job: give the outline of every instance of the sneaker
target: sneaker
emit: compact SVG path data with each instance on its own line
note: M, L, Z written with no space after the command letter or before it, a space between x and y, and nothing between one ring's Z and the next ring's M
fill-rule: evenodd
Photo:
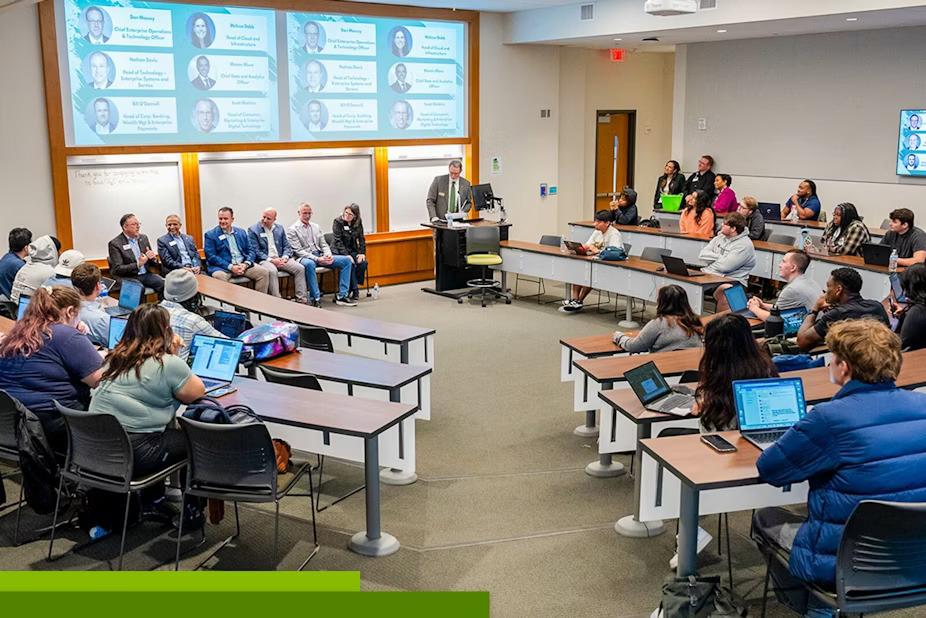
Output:
M696 548L697 554L701 553L711 541L713 537L705 529L698 527L697 540ZM678 565L678 552L670 559L669 564L671 569L676 570Z
M360 297L359 290L354 290L354 291L350 293L348 297L352 300L354 301L358 301Z
M573 300L570 304L565 306L564 309L568 312L577 312L583 310L583 303L577 300Z
M357 303L351 300L347 297L336 297L335 302L336 305L345 306L349 306L353 307L357 305Z
M310 305L314 307L319 308L321 307L321 298L316 298L309 301Z

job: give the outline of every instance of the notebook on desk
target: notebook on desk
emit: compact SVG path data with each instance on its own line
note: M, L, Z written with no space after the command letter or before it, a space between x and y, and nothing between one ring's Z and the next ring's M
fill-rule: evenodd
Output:
M806 406L802 378L766 378L768 379L741 380L733 382L734 399L740 431L744 438L762 450L767 449L789 429L806 415Z

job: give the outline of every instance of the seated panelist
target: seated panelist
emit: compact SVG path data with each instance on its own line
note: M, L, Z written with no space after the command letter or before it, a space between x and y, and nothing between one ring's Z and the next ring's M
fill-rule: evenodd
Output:
M254 281L256 291L265 293L269 290L270 274L266 269L255 263L257 253L249 241L245 230L233 226L234 212L230 207L223 207L218 210L218 226L206 232L204 246L208 272L212 277L225 281L242 276Z
M171 271L181 268L189 270L194 274L199 274L201 270L201 260L197 249L192 237L181 232L181 221L178 215L172 214L165 219L167 233L159 238L157 242L158 251L161 261L163 271L165 276Z
M118 289L121 285L120 281L124 278L136 279L145 286L150 288L156 292L158 299L163 299L164 281L162 277L150 271L151 264L157 264L158 256L152 248L148 237L140 232L141 225L137 217L130 213L123 215L120 219L121 233L110 241L108 245L108 261L110 275L118 280L113 289Z
M305 267L293 258L293 250L286 236L285 228L276 222L277 216L276 210L272 208L267 208L263 212L260 220L248 229L248 238L256 253L256 261L270 273L270 293L274 296L280 297L278 271L289 272L293 277L297 303L307 303L306 295L307 287Z

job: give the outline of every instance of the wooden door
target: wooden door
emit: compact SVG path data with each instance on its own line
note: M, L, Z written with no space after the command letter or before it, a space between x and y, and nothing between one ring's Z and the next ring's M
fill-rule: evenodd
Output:
M633 186L633 142L635 119L635 111L606 111L598 110L596 117L596 142L595 191L594 208L590 214L602 209L607 209L611 200L626 186Z

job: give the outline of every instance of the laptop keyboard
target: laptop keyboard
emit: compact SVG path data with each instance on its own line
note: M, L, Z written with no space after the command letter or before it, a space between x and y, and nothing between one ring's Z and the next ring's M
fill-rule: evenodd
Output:
M228 382L205 378L201 378L204 385L207 390L213 388L226 385Z
M752 440L763 443L773 443L785 433L781 431L768 431L766 432L757 432L759 433L749 432L749 436Z
M658 408L665 411L677 408L690 406L693 400L692 396L679 393L671 395L658 404Z

